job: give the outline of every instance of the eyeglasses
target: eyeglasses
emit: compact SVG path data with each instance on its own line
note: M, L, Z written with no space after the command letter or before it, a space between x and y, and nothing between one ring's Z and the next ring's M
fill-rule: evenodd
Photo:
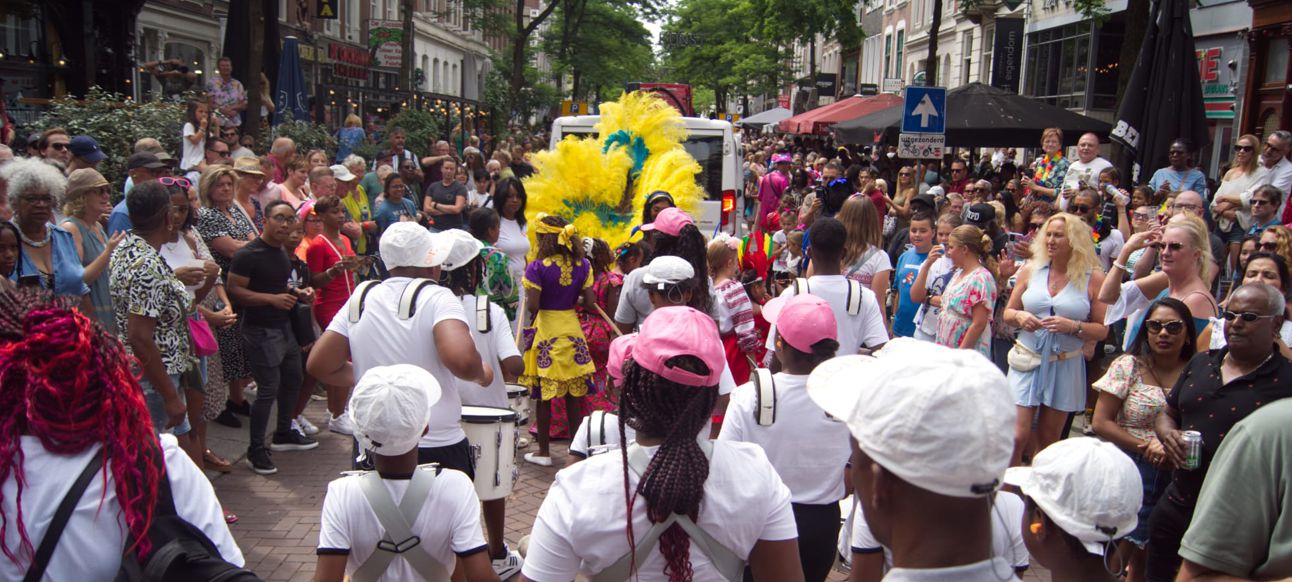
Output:
M58 143L52 143L48 145L56 150L61 151L69 149L69 144L60 142Z
M1237 152L1252 152L1255 150L1255 146L1235 145L1233 149Z
M1175 242L1170 243L1154 243L1151 247L1159 251L1166 249L1175 252L1179 252L1183 250L1183 243Z
M1155 320L1146 320L1145 326L1149 333L1156 334L1160 333L1164 328L1169 335L1177 335L1184 330L1184 322L1180 320L1163 321Z
M18 198L30 204L41 204L41 203L52 206L54 203L54 197L48 193L43 195L20 195Z
M1240 317L1245 322L1251 323L1261 319L1272 319L1279 316L1277 315L1263 315L1251 312L1247 312L1237 313L1232 311L1224 310L1220 314L1227 322L1231 322Z
M299 222L299 218L294 214L278 214L267 217L279 223L288 224L293 224Z
M181 188L187 189L192 187L192 183L188 179L181 177L169 177L165 176L158 178L158 182L164 186L177 186Z
M1171 206L1173 210L1181 210L1197 212L1201 210L1201 205L1184 203L1176 203Z
M1152 219L1154 215L1147 213L1133 213L1133 220L1138 221L1148 221Z
M1257 245L1259 250L1270 252L1277 252L1278 248L1278 243L1274 242L1262 242Z

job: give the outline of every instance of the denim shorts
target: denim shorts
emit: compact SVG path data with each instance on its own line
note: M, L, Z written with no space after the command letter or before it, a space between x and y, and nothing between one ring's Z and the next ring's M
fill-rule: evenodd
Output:
M165 429L168 418L164 408L164 402L159 393L154 390L151 383L144 377L140 382L155 432L161 434L169 432L177 437L186 434L192 430L186 413L181 423L169 429ZM170 375L172 382L176 389L180 401L186 403L184 391L180 387L179 375Z
M1170 470L1161 470L1155 467L1142 456L1137 454L1133 455L1128 454L1132 459L1140 473L1142 485L1142 504L1138 514L1138 523L1136 528L1126 537L1133 543L1142 549L1149 540L1149 519L1158 501L1170 483L1172 474Z

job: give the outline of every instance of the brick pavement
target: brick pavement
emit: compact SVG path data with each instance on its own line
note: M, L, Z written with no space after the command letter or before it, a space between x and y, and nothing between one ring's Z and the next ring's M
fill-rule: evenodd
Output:
M242 429L231 429L213 424L209 425L209 448L236 464L232 473L224 474L210 473L217 494L225 507L239 516L239 522L230 528L246 558L247 567L268 581L311 581L315 569L321 507L328 483L349 467L350 443L348 437L328 432L324 423L327 413L322 402L310 402L306 415L323 429L317 436L321 446L311 451L275 453L273 459L279 470L275 475L261 476L250 471L245 462L247 439L246 418ZM520 461L520 478L508 501L505 538L514 548L519 538L529 532L544 496L558 468L537 467ZM1049 573L1035 566L1025 578L1025 582L1049 582ZM558 463L566 457L566 443L552 442L553 456ZM836 570L828 579L833 582L847 581L847 575Z

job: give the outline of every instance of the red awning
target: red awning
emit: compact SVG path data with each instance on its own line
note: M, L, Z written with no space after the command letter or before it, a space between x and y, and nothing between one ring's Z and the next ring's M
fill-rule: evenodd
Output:
M904 98L893 94L882 94L873 96L851 96L835 102L800 114L781 121L777 128L784 132L800 134L828 134L830 125L858 118L902 103Z

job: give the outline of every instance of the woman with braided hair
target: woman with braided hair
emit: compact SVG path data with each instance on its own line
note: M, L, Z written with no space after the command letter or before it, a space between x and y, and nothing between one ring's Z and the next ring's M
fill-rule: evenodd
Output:
M710 414L716 401L718 378L726 360L716 326L706 314L684 306L661 307L647 317L624 363L619 415L621 442L627 442L627 428L636 430L636 443L623 448L619 454L596 455L560 471L538 511L521 580L568 581L580 573L594 581L635 578L644 582L739 581L747 562L755 580L802 582L794 518L790 508L790 491L775 472L762 449L751 443L697 440L697 434L707 434Z
M179 516L204 532L213 541L224 559L240 567L245 562L223 519L211 485L169 434L157 437L140 387L131 372L132 360L119 341L72 308L67 299L55 299L46 291L0 291L0 393L0 521L4 530L4 557L0 559L0 579L20 580L34 564L34 554L48 532L49 521L70 487L92 458L102 455L104 469L94 475L69 519L50 558L42 562L48 580L112 580L128 548L146 556L152 549L144 536L154 518L154 506L159 487L168 484Z

